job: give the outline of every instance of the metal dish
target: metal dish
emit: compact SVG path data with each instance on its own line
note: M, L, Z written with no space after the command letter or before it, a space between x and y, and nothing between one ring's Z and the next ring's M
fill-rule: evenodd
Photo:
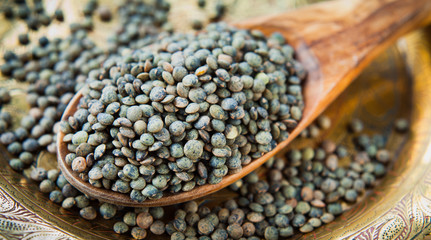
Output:
M431 28L412 33L387 50L363 72L361 76L333 103L326 113L332 119L333 127L323 133L322 137L331 139L337 142L346 141L351 137L345 132L345 125L352 116L363 119L368 133L382 133L389 138L388 148L395 153L394 160L389 172L373 190L364 195L359 203L344 207L350 209L333 222L305 235L296 235L293 239L421 239L431 232L431 96L428 91L431 87ZM128 235L118 235L113 233L112 228L114 221L98 220L90 222L79 217L76 211L66 211L48 200L48 196L39 192L37 183L31 181L9 168L8 163L9 156L3 148L0 154L0 163L4 166L0 171L0 236L9 239L33 238L48 239L129 239ZM0 82L0 84L12 89L13 102L6 109L14 112L19 118L28 108L23 97L26 85L9 80ZM0 47L22 51L15 42L17 34L26 30L18 23L9 23L1 19L0 35L2 39ZM411 131L407 136L398 134L392 131L393 122L399 117L411 119ZM279 11L304 3L302 1L292 1L293 5L289 5L284 1L274 1L275 5L255 0L263 3L261 13L268 13L275 9ZM79 18L78 9L82 4L66 0L61 2L49 2L67 8L72 20ZM38 158L37 165L50 169L56 167L56 157L42 152ZM234 196L230 191L223 190L202 200L203 204L216 204L223 199ZM43 31L51 36L66 33L67 24L51 26ZM115 25L97 22L101 27L90 35L94 38L104 36ZM233 9L227 20L243 18L256 13L244 11L240 15L238 9ZM176 18L186 7L175 8L171 18ZM298 146L317 143L312 141L298 141L293 145ZM248 2L244 0L236 3L239 8ZM176 23L180 29L186 20ZM31 37L35 39L40 33L32 33ZM194 6L194 1L187 1L185 5L189 4ZM160 239L169 239L166 235ZM29 175L27 170L23 175Z

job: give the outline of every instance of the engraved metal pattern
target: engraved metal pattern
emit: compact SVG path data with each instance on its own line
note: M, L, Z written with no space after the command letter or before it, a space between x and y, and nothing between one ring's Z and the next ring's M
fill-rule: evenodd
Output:
M431 201L430 197L431 187L431 175L427 175L422 184L418 185L399 202L398 202L394 208L389 211L383 216L379 218L368 226L357 233L350 236L348 238L359 240L378 240L389 239L393 240L416 239L419 237L424 236L431 231Z
M429 133L424 134L421 127L426 124L425 120L417 123L416 129L413 129L413 133L416 143L412 143L413 147L421 146L418 154L411 155L410 164L423 165L422 177L418 170L417 172L421 179L417 182L411 185L411 189L388 211L381 216L373 220L364 228L353 234L345 237L350 239L367 240L375 240L392 239L396 240L413 239L422 239L431 233L431 169L430 165L431 157ZM413 33L406 38L407 45L401 45L400 48L405 51L408 65L415 80L413 88L416 88L415 94L413 98L420 99L427 98L431 80L431 70L430 68L431 60L429 52L431 48L430 39L430 27L428 29ZM429 115L424 112L429 112L429 103L423 103L413 114L413 119L419 115L424 119Z
M39 239L66 240L72 240L76 238L56 228L41 218L24 207L0 187L0 236L9 240L35 240Z

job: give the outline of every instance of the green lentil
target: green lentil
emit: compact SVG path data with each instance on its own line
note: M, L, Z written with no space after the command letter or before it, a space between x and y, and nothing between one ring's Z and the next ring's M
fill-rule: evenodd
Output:
M137 214L134 212L127 212L123 217L123 222L129 226L136 226L137 222L136 224Z
M146 212L141 212L143 213L139 213L136 218L136 223L140 228L144 229L148 229L151 225L153 222L153 217L150 213Z
M402 133L407 131L409 127L409 123L407 119L402 118L395 120L395 128L397 131Z
M117 211L117 207L114 205L108 203L104 203L100 206L99 211L101 216L105 219L110 219L114 217Z
M150 225L150 230L153 234L158 235L162 235L165 231L165 225L162 221L158 220L156 220L156 222L155 220L151 226Z
M199 220L198 225L197 224L199 234L206 235L208 235L214 231L214 226L212 224L208 219L204 218L204 219Z
M49 198L50 200L56 203L60 203L62 202L64 198L62 193L60 191L56 190L55 190L50 193Z
M138 240L143 239L145 239L147 235L147 234L146 230L138 227L133 227L131 231L131 234L133 238Z
M48 193L52 192L55 188L55 186L54 182L48 179L44 179L43 182L42 180L39 186L40 191L44 193Z
M80 216L87 220L93 220L97 217L97 213L95 209L91 206L83 208L80 211Z
M129 229L128 225L123 222L116 222L113 227L113 230L117 233L121 234L126 233Z

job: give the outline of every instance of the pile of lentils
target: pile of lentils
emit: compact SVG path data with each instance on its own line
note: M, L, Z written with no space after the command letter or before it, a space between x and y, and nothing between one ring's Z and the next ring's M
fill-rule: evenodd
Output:
M243 166L269 152L289 136L288 132L294 128L302 117L303 101L301 86L305 73L301 65L293 59L294 51L277 32L267 39L260 31L239 30L222 23L209 25L207 30L196 35L176 34L165 36L155 43L157 50L145 48L133 51L121 59L115 58L107 60L99 75L89 77L78 108L74 115L61 123L60 130L66 134L64 138L70 152L66 157L66 163L94 186L101 187L130 195L131 200L140 201L162 198L164 190L173 193L192 190L197 185L218 184L225 175L239 172Z

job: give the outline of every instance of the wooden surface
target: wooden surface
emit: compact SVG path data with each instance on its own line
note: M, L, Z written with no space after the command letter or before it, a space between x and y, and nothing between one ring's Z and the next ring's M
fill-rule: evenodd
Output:
M274 16L248 20L236 25L250 29L258 29L267 34L274 32L281 32L294 47L300 61L308 71L308 75L304 88L304 97L305 107L302 120L286 140L278 144L276 148L243 168L241 172L227 176L218 184L209 184L196 187L191 191L165 196L161 199L139 203L130 200L127 195L109 191L91 186L79 179L77 174L70 174L71 168L67 168L64 164L60 164L61 168L66 174L67 179L76 187L89 195L108 202L126 206L161 206L170 205L196 199L217 191L231 184L257 168L283 149L325 109L351 82L369 62L400 36L425 24L431 20L431 0L374 0L364 1L359 0L350 2L340 1L325 2L294 11L284 13ZM64 161L67 145L59 143L58 148L60 162ZM63 135L59 133L58 142L62 141ZM67 117L74 113L66 113ZM78 101L71 103L76 105Z
M326 111L335 125L323 133L322 137L345 143L349 141L349 136L345 130L345 125L350 118L357 117L364 120L367 133L382 133L391 140L387 148L398 153L393 168L378 187L369 193L361 203L350 206L351 210L342 215L329 225L322 227L307 235L297 235L292 239L348 239L382 239L380 234L382 229L408 233L399 239L422 239L425 233L430 231L429 222L431 215L429 200L431 196L431 182L425 178L423 173L430 172L431 168L430 157L426 153L431 151L431 124L431 95L428 91L431 87L431 38L431 30L416 32L389 49L368 67L363 73ZM47 195L39 192L37 183L30 181L9 168L7 162L10 157L3 150L0 154L0 162L5 167L0 170L0 201L5 204L0 206L0 218L3 222L9 216L13 217L10 221L14 223L26 223L38 227L31 233L35 236L45 236L47 232L65 239L129 239L128 235L120 235L112 233L112 226L116 220L104 220L100 217L93 221L86 221L79 217L75 209L71 211L62 209L59 205L50 202ZM5 108L16 114L22 114L27 107L25 103L21 85L13 81L2 81L1 85L11 88L14 102ZM409 117L412 111L412 132L407 140L391 131L394 120L398 117ZM227 190L223 190L199 200L201 204L215 205L236 195ZM42 153L38 161L38 166L55 166L55 157L49 154ZM102 29L90 35L94 40L107 35L106 27L111 24L102 24ZM244 14L240 7L232 8L231 19L244 18ZM290 147L318 144L317 142L301 141L294 141ZM16 38L8 34L9 40L0 42L2 48ZM258 4L257 0L237 0L244 5L249 5L249 1ZM265 1L260 2L263 6L285 1ZM32 222L25 219L29 216L38 216L39 220ZM0 231L0 236L15 230L6 228ZM155 237L151 235L149 239L169 239L169 236ZM401 224L397 224L400 216L405 220ZM280 12L280 5L274 5L275 10ZM168 214L174 210L174 206L167 210ZM73 4L67 9L74 12ZM407 72L413 73L411 80ZM174 14L179 14L174 7ZM7 206L14 206L10 209L6 209ZM356 237L361 234L365 236ZM62 3L70 2L66 0Z

